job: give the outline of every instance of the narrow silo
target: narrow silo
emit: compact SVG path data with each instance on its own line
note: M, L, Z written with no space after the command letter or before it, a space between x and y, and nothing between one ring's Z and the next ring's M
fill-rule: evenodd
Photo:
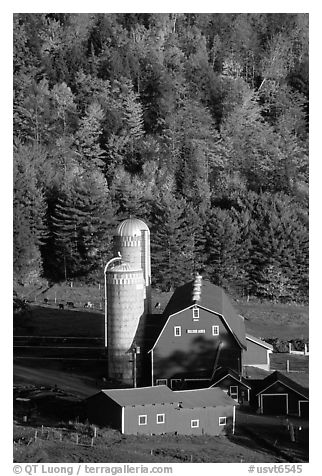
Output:
M130 218L123 221L117 228L115 238L115 254L121 253L122 260L130 264L136 268L142 268L145 285L145 291L144 298L145 302L144 306L146 314L151 312L151 267L150 244L150 232L148 227L142 220L135 218Z
M130 351L140 318L144 313L144 283L143 272L140 267L127 262L123 262L113 267L108 269L106 274L107 284L108 338L108 370L110 378L114 378L128 384L132 384L133 380L133 369L132 356Z

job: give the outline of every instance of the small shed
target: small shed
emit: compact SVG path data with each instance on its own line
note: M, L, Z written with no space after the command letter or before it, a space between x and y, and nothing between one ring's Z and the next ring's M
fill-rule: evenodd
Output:
M278 371L275 371L263 380L260 391L256 394L257 398L258 408L261 414L282 415L294 415L307 418L309 414L309 388L301 385L292 378Z
M242 358L243 366L254 366L266 370L270 370L270 355L273 351L273 346L269 344L261 339L253 336L249 334L246 334L247 350L244 350Z
M241 404L248 405L250 400L250 395L251 387L247 381L235 371L231 369L227 368L219 368L215 373L211 387L218 387L237 402Z
M174 392L180 401L179 406L179 410L176 415L176 431L178 434L191 435L200 435L205 434L218 436L218 435L230 433L234 434L235 428L235 410L238 403L219 388L202 389L179 391Z
M233 432L235 427L235 407L237 403L231 398L218 388L181 391L175 392L166 386L161 385L154 387L104 390L88 398L85 403L87 417L92 422L102 426L109 426L118 430L124 434L161 434L166 433L189 434L204 434L217 435L231 431Z

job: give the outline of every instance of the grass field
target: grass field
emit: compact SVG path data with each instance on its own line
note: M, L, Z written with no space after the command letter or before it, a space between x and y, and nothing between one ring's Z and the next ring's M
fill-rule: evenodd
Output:
M228 437L159 435L161 436L125 436L113 430L107 429L98 430L98 436L95 440L93 447L77 445L75 443L75 436L65 434L62 442L53 434L63 432L59 427L54 430L49 431L49 439L40 439L34 440L35 430L41 435L40 427L14 425L14 436L16 443L14 447L14 461L19 463L44 462L49 463L58 461L67 463L86 462L96 463L100 462L109 463L220 463L233 462L237 463L244 462L265 463L286 462L284 458L273 455L263 449L250 438L242 434ZM89 438L86 439L85 443L89 444ZM82 430L78 428L79 435Z

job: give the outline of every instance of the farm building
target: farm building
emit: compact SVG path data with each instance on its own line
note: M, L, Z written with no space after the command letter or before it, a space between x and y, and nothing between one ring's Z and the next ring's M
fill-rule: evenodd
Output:
M249 404L250 400L250 395L251 387L247 381L236 372L234 370L230 369L219 368L215 373L211 387L217 387L222 390L237 402L244 405Z
M294 415L302 417L308 417L309 411L309 391L308 386L299 384L296 380L299 377L288 376L278 371L275 371L265 378L260 385L260 390L256 392L257 401L257 405L260 413L264 414L285 415Z
M189 435L198 435L202 434L217 435L235 431L235 407L237 403L218 388L174 392L166 386L104 390L86 399L86 413L89 420L101 426L109 426L118 430L124 434L154 434L173 433Z
M249 389L246 382L238 376L246 377L251 368L269 372L272 346L259 338L246 334L244 318L238 314L224 290L197 274L195 279L177 288L174 292L162 314L151 314L151 305L150 232L146 224L139 219L131 218L122 222L117 228L115 234L115 252L117 256L109 261L105 268L106 297L105 306L106 339L108 351L108 361L109 377L129 386L166 385L173 390L207 388L219 381L216 375L219 369L229 369L225 380L221 380L222 386L229 385L223 389L238 400L249 401ZM236 389L236 377L239 382Z
M150 351L151 359L151 379L152 385L165 384L174 389L179 381L191 380L203 382L203 386L209 385L217 368L222 367L229 368L241 374L242 362L242 353L246 348L244 320L238 315L224 291L219 287L197 275L196 279L176 289L163 313L162 326Z
M243 366L254 366L266 370L270 370L270 355L273 351L273 346L258 338L250 335L246 334L247 349L243 353Z

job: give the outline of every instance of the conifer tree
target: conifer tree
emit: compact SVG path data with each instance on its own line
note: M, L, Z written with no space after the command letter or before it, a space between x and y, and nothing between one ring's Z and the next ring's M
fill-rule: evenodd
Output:
M107 189L100 174L84 172L74 178L65 194L58 199L52 219L53 223L55 253L59 266L59 274L66 279L84 273L88 273L96 266L101 265L109 250L111 242L108 232L109 228L113 223L112 211L108 196Z
M240 270L239 265L239 261L242 257L243 251L242 245L239 241L239 228L237 222L233 219L231 213L227 210L223 210L214 206L211 211L206 226L206 241L205 245L206 259L206 271L208 275L215 284L222 286L229 290L233 290L235 285L237 287Z
M151 244L152 268L152 276L155 285L164 290L168 291L187 281L193 277L194 269L194 257L192 252L193 248L186 223L185 211L186 203L184 199L176 199L172 194L168 193L162 197L160 201L155 202L152 214L153 224L151 228L151 234L153 234L153 240Z
M102 108L99 103L95 102L90 104L84 117L80 121L79 127L75 137L75 142L79 153L81 157L80 162L84 168L89 169L102 168L104 164L103 160L104 152L100 146L100 137L102 134L102 128L101 123L104 117L104 113Z
M18 278L27 279L30 274L36 277L40 277L42 270L42 263L40 253L40 247L43 242L46 233L44 221L46 210L46 205L43 192L38 183L35 170L32 163L25 161L26 152L24 147L19 147L14 154L13 218L14 264L14 273Z

